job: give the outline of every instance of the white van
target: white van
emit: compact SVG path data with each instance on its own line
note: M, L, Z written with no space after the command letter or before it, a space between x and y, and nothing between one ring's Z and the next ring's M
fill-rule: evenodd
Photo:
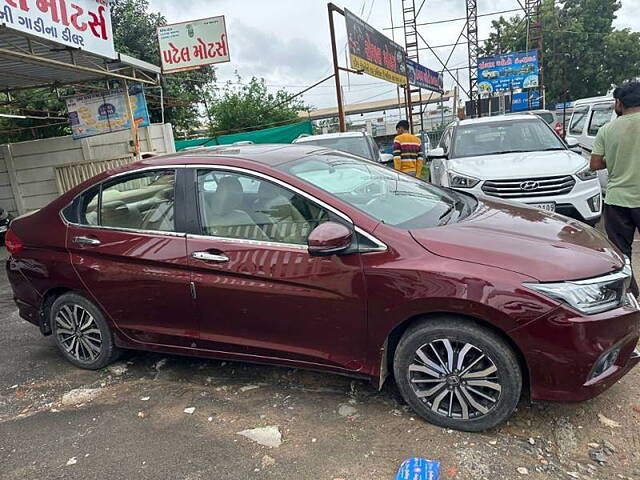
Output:
M602 96L583 99L576 101L570 121L566 139L568 144L577 144L581 147L582 154L585 158L589 159L591 155L595 138L599 129L617 117L614 107L614 99L610 96ZM607 171L603 170L598 173L603 190L606 186L607 180Z

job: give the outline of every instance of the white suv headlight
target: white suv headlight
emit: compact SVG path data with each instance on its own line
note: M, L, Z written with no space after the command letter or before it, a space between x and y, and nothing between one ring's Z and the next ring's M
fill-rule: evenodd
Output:
M629 302L626 293L631 277L631 266L628 258L624 269L613 274L588 280L553 283L525 283L523 286L566 304L583 314L590 315L599 313L619 307ZM635 302L630 303L635 306Z
M591 169L592 168L588 167L586 168L581 170L576 173L576 175L580 180L585 181L596 179L598 175L596 171L591 170Z
M451 188L472 188L476 186L480 181L480 180L473 177L463 175L452 172L449 175L449 183Z

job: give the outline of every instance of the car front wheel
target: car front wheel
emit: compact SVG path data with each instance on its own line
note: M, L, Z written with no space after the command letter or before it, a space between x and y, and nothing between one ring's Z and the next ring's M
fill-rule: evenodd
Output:
M394 356L394 373L398 387L405 401L421 416L429 422L443 427L475 432L493 428L508 419L516 407L522 391L522 375L518 361L511 347L495 333L474 323L453 317L442 317L419 323L409 328L400 340Z
M92 303L82 296L72 293L67 293L56 299L50 310L50 323L55 341L59 349L68 361L81 368L94 370L102 368L117 359L119 351L114 343L112 333L101 311Z

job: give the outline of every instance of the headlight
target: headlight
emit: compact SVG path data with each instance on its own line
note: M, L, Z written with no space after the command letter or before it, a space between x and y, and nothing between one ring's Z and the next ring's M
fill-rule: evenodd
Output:
M481 180L475 178L455 173L449 173L449 179L450 187L455 188L472 188L476 186Z
M557 283L527 283L523 285L527 288L564 303L584 314L589 315L596 314L628 304L626 292L631 276L631 266L627 258L625 268L619 272L598 278L580 281L572 281Z
M576 173L576 175L580 180L585 181L592 180L597 178L597 172L590 169L592 168L588 167Z

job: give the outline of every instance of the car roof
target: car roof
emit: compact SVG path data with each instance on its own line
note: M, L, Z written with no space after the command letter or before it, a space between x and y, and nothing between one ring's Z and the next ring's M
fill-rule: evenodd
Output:
M521 120L533 120L537 121L540 119L536 115L530 114L509 114L507 115L503 115L470 119L467 119L459 121L458 125L463 126L468 125L488 123L501 122L509 122Z
M143 161L145 166L165 166L188 163L203 164L216 164L221 159L228 159L233 158L250 161L270 166L275 166L287 163L313 154L331 151L330 149L313 145L293 144L261 144L257 145L229 145L199 148L150 158Z
M614 99L610 96L599 96L597 97L593 97L576 100L574 103L574 106L593 104L594 103L609 102L613 103Z
M316 135L301 137L295 140L295 143L302 143L311 141L316 140L320 140L337 138L352 137L362 137L366 136L366 133L361 131L357 131L355 132L344 132L324 134Z

